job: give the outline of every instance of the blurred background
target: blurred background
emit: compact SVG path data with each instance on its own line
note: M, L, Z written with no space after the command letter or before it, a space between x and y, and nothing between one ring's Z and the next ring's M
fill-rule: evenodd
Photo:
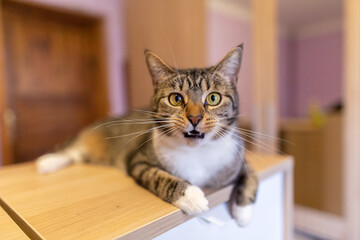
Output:
M269 109L265 111L263 119L277 122L270 132L286 140L276 143L279 153L288 154L295 156L295 223L301 233L309 234L314 238L329 238L327 225L339 222L344 214L343 177L343 149L342 132L344 57L343 0L278 0L276 8L275 38L270 41L254 33L254 20L251 0L152 0L39 0L17 1L1 0L0 41L2 58L0 62L1 125L0 132L2 143L0 162L3 165L29 161L50 150L56 144L65 140L93 121L114 114L122 114L131 109L147 106L152 93L151 81L145 65L143 52L145 48L151 49L171 65L181 68L209 66L215 64L234 46L244 42L244 55L238 83L241 111L241 128L261 130L256 124L259 88L268 91L267 84L272 84ZM256 80L263 69L257 65L261 58L260 46L271 46L273 60L264 59L274 70L268 78L263 73L261 82ZM258 150L258 139L247 145L250 149ZM317 221L321 222L322 227L311 227ZM270 30L265 24L262 31Z

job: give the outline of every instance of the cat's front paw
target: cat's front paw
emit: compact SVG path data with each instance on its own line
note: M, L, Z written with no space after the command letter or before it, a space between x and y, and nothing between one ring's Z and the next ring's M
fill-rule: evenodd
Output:
M37 159L35 163L36 164L37 172L40 174L46 174L54 172L68 165L71 161L67 155L63 154L55 153L51 153L42 156Z
M235 202L232 206L231 210L232 214L233 217L239 226L245 226L249 224L251 220L253 215L253 210L254 206L255 205L251 204L243 206L236 205Z
M205 196L204 192L198 187L193 185L191 185L186 188L183 196L172 204L178 207L186 213L186 214L191 215L195 215L206 211L209 209L208 205L208 201Z

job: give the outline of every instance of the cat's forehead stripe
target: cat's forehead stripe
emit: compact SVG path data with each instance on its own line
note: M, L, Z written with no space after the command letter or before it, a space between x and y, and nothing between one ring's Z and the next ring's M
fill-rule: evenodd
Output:
M180 89L184 91L187 89L202 90L208 90L210 87L210 81L208 77L208 74L204 71L196 69L184 71L185 76L181 78L181 84ZM204 86L204 79L205 81L206 86Z

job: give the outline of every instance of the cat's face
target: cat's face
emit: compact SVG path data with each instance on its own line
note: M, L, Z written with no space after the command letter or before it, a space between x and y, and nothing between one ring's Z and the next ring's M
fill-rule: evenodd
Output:
M238 46L230 51L215 67L196 69L176 69L171 67L164 62L156 55L149 51L145 52L147 62L154 86L154 95L152 101L152 107L154 112L158 113L155 119L159 119L159 131L162 137L168 137L182 142L187 145L198 145L224 136L228 131L230 126L237 122L238 114L238 97L236 89L236 83L241 61L242 53L242 46Z

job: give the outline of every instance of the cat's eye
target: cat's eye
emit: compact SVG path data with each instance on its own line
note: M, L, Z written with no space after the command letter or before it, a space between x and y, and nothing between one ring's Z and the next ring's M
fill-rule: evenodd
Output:
M221 95L219 93L213 92L214 93L210 93L206 98L205 104L212 106L214 106L218 105L221 101Z
M183 104L184 100L181 94L177 93L171 93L169 96L169 101L171 105L175 106L179 106Z

